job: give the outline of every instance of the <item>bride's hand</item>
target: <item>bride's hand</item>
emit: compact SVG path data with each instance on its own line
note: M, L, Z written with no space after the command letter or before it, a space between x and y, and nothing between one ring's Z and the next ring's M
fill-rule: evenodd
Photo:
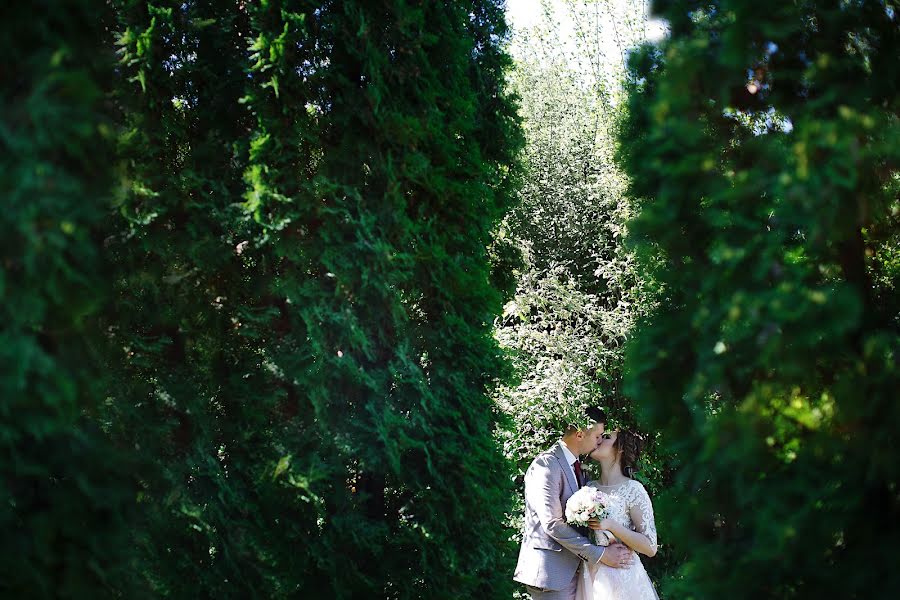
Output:
M588 521L588 527L592 530L599 530L603 529L602 525L602 521L596 518L593 518Z
M634 554L632 550L623 544L619 543L613 543L608 546L601 557L601 562L606 565L613 568L628 568L634 563Z
M599 521L598 525L600 525L595 529L600 529L610 531L614 528L613 521L610 519L606 518Z

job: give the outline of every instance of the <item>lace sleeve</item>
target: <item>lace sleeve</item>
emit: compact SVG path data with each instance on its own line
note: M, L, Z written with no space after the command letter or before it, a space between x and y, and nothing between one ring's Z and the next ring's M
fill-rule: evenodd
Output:
M656 552L658 543L657 534L652 504L649 496L645 488L640 482L634 481L632 485L632 490L629 505L629 511L631 519L634 525L635 531L644 535L648 538L654 553Z

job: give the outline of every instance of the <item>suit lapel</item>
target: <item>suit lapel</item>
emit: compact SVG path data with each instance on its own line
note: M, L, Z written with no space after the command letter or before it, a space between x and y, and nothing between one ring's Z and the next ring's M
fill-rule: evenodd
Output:
M558 442L554 450L554 454L560 464L568 484L573 494L579 489L572 469L569 465L562 447Z

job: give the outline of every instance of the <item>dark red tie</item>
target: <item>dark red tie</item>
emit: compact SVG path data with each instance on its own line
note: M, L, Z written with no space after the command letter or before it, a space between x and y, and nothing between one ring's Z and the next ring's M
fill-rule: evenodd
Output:
M580 460L576 458L576 460L573 464L573 468L575 473L579 489L582 485L583 479Z

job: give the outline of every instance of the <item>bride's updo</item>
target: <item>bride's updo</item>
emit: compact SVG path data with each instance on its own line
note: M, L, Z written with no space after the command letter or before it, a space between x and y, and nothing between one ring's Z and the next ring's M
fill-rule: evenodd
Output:
M637 469L638 462L643 445L643 439L632 431L624 430L620 430L617 434L613 447L615 451L619 453L619 460L622 473L629 478L633 478L634 473Z

